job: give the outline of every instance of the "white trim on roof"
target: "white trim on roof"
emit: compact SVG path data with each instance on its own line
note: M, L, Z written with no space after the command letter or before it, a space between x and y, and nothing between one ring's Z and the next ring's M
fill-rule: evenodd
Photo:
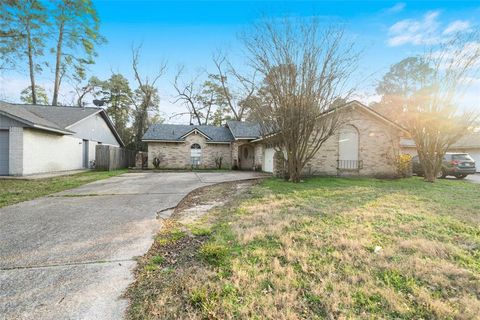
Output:
M250 140L259 139L256 137L234 137L236 141L237 140ZM232 134L233 136L233 133Z
M196 134L200 134L206 138L208 140L212 140L211 138L199 129L197 128L193 128L193 129L184 134L185 135L180 136L180 139L183 139L189 135L193 133Z
M231 142L227 141L207 141L206 144L231 144Z
M185 141L183 140L170 140L154 139L142 139L143 142L159 142L176 143L185 143Z
M100 109L100 113L107 124L110 128L120 145L121 147L125 147L126 146L116 129L116 128L112 121L106 112L105 109Z
M65 131L48 127L36 124L33 124L31 127L43 130L48 131L59 133L66 135L71 135L74 133L70 131Z
M17 121L26 125L30 127L35 128L42 130L59 133L66 135L70 135L74 133L72 132L67 130L63 130L50 127L37 124L34 123L30 121L3 111L0 111L0 115L2 115Z

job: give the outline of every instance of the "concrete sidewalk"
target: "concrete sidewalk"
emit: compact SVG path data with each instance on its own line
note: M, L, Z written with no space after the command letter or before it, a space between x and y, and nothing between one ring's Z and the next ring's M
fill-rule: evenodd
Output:
M0 319L121 319L128 304L121 296L133 279L132 271L135 266L135 257L143 255L153 243L153 237L160 229L160 222L155 216L169 217L171 210L162 211L176 206L183 197L196 188L222 182L258 178L263 175L251 172L201 172L167 173L131 173L91 183L78 188L0 209Z

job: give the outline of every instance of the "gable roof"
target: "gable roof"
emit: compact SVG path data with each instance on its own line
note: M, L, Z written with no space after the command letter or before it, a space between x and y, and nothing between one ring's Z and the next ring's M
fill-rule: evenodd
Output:
M230 120L225 123L232 133L235 139L255 139L261 137L261 128L258 123L239 121Z
M341 106L337 107L337 109L341 109L349 107L358 107L368 113L377 118L388 125L392 126L405 133L409 134L409 133L406 128L405 128L399 124L389 119L371 108L356 100L353 100Z
M143 141L147 141L156 140L163 141L180 142L184 141L186 136L195 129L202 133L210 142L230 142L234 140L234 138L228 128L209 125L188 125L166 124L155 124L150 126L142 138Z
M390 126L392 126L401 131L407 135L409 135L409 133L405 128L391 120L382 115L371 108L356 100L351 101L346 103L333 109L326 111L318 116L318 118L325 116L333 112L351 107L352 108L358 107L361 110L375 117L379 120ZM261 141L267 137L271 137L276 135L278 133L272 133L265 136L261 136L257 139L252 142Z
M91 108L55 106L16 104L8 103L0 101L0 113L6 116L14 119L28 126L42 130L54 132L66 135L70 135L76 133L70 129L73 125L87 118L96 114L100 114L107 124L121 146L124 146L124 144L110 119L103 108Z

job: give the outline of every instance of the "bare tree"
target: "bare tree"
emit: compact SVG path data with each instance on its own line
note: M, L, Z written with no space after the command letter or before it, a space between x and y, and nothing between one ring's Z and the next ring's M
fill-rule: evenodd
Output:
M295 21L287 20L279 21L264 21L255 26L252 34L244 37L247 51L250 55L251 65L264 79L258 94L260 98L251 100L256 102L255 111L265 136L279 145L280 149L286 152L286 159L288 166L288 178L294 182L299 182L302 170L318 151L325 141L334 134L340 124L340 113L334 106L334 101L340 98L346 99L352 91L347 89L347 82L355 69L358 56L352 43L346 41L343 29L332 27L322 29L317 19L306 19Z
M479 114L474 111L462 111L459 106L459 102L474 75L478 74L480 63L480 45L478 41L479 33L470 33L468 34L458 34L448 42L443 43L432 49L422 57L423 61L433 70L432 75L422 85L420 89L407 100L408 108L406 125L416 145L419 158L425 174L424 179L429 182L434 182L438 176L442 176L442 164L444 155L451 145L471 130Z
M138 85L134 95L132 98L132 102L135 108L134 113L134 124L133 122L136 146L139 149L141 143L141 139L147 127L148 123L149 111L158 111L158 107L160 99L158 94L158 90L156 87L157 82L164 74L166 70L166 62L161 63L157 72L152 79L147 76L142 77L139 70L140 46L136 47L132 47L132 68L134 72L135 79Z
M255 93L255 83L256 71L250 76L243 75L234 68L225 55L221 53L213 54L213 60L217 74L209 75L216 83L218 87L218 92L224 103L229 109L232 114L234 119L240 121L244 119L249 107L248 103L246 103Z
M190 114L190 123L193 119L200 125L207 125L211 117L214 105L215 95L214 91L207 92L205 89L205 83L200 83L199 80L201 75L199 74L195 76L187 82L182 81L181 78L185 68L181 65L175 77L173 86L177 94L173 103L178 103L180 102L184 104L188 112L184 113L176 114L176 116L186 114Z

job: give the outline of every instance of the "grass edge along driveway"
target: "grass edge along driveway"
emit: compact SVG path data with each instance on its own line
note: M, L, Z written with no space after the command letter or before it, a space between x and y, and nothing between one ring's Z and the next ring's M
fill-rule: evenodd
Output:
M6 179L0 179L0 208L17 203L30 200L65 190L75 188L88 183L116 176L127 172L127 170L116 170L114 171L90 171L71 175L48 178L44 179L28 180Z
M299 184L292 184L276 179L268 179L227 205L212 210L198 221L185 225L170 221L165 225L148 254L139 261L135 282L126 294L130 298L129 319L227 319L231 318L278 319L371 318L421 319L473 319L480 314L480 303L477 295L480 290L480 212L480 186L466 182L441 180L434 184L423 183L419 178L396 180L313 178Z

